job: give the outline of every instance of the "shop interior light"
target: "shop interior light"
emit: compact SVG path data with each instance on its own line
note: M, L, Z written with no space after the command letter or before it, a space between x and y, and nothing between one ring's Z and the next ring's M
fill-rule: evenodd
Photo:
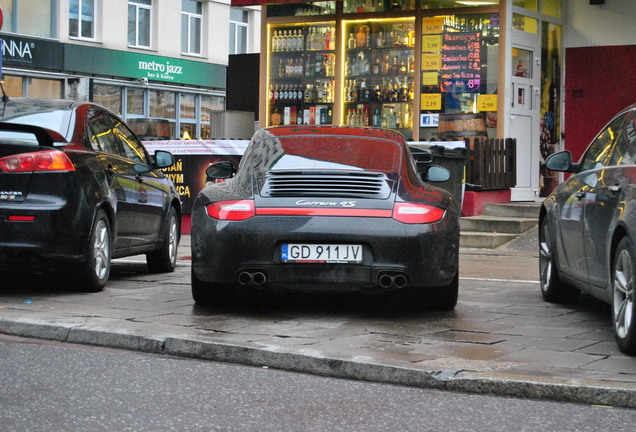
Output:
M458 0L456 3L467 6L481 6L494 5L498 5L499 3L498 1L470 0L466 0L462 1Z

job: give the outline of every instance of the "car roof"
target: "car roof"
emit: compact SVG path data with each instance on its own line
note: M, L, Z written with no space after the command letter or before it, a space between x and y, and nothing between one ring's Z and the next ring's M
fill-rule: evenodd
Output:
M342 136L351 136L365 138L386 139L403 143L404 139L401 133L393 130L369 127L338 126L326 125L292 125L290 126L279 126L266 128L267 131L276 136L281 137L299 135L319 135Z

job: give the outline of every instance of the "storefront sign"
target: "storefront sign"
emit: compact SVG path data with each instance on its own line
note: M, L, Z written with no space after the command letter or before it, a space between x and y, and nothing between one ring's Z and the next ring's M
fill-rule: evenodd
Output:
M6 35L0 35L3 63L4 66L9 66L28 67L59 70L63 69L64 61L64 51L63 44L52 41Z
M195 85L222 89L226 88L226 66L217 64L157 56L68 44L65 48L64 69L89 74L105 75L159 81L175 84L182 84Z
M481 88L481 32L456 32L443 34L442 59L442 71L440 87L442 92L478 93Z

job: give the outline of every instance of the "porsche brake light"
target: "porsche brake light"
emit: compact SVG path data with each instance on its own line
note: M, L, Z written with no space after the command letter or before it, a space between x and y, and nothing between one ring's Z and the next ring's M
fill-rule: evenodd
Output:
M401 222L411 224L420 224L437 222L443 218L445 210L438 207L426 205L407 203L395 203L393 211L393 218Z
M234 221L245 220L255 216L255 206L253 200L239 200L235 201L227 201L217 202L207 205L206 209L209 216L215 219L224 220L230 220Z
M0 169L6 172L15 172L70 171L75 171L74 165L65 153L59 150L46 150L35 152L18 154L0 158Z

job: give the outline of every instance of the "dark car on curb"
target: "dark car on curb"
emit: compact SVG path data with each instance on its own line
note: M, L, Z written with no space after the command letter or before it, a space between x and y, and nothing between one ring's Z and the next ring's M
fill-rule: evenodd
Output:
M413 298L437 309L450 310L456 306L458 294L459 204L449 192L431 184L448 180L450 173L446 168L431 164L419 172L412 155L401 134L391 130L355 127L317 126L285 126L262 129L254 134L236 172L230 162L218 162L207 169L209 180L228 179L221 182L211 182L197 195L192 212L192 295L197 304L226 304L234 299L238 287L277 291L349 292L367 293L402 291L413 294Z
M636 290L634 278L636 271L636 105L632 105L615 116L593 140L577 163L573 162L571 154L567 151L558 152L548 157L545 163L549 170L570 173L569 177L552 192L542 205L539 224L541 290L544 300L552 302L562 302L574 300L583 291L611 305L611 314L615 339L620 350L629 354L636 354Z
M0 266L6 271L60 271L63 278L78 289L89 292L102 290L108 280L113 258L146 253L148 269L157 272L169 272L175 269L177 248L180 236L181 201L172 183L159 169L171 166L175 160L170 152L158 151L151 157L132 132L115 114L96 104L47 99L5 98L0 105Z

